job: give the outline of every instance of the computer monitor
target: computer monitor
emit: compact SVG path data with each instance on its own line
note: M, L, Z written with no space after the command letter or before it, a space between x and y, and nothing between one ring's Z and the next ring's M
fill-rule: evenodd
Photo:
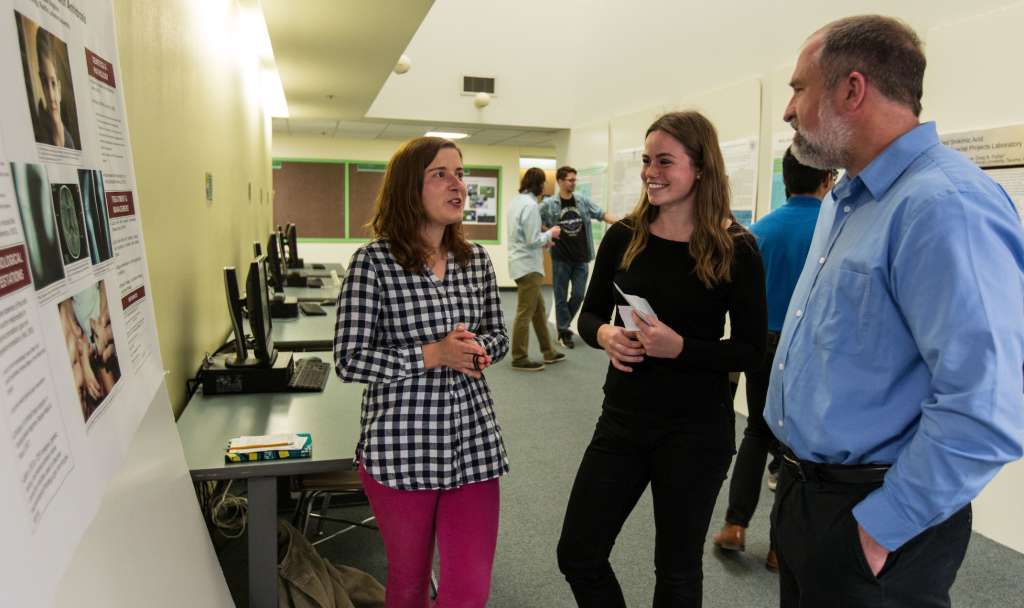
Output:
M272 367L277 355L271 334L271 321L269 295L265 270L265 258L261 256L251 261L246 281L246 300L248 312L250 329L254 340L254 354L259 365L265 367Z
M252 242L253 248L253 253L254 257L258 257L263 255L261 243L257 240Z
M239 291L236 268L232 266L223 268L225 288L225 293L228 306L229 315L234 335L235 347L235 359L229 357L226 362L227 366L232 367L245 365L248 357L243 321L242 303Z
M279 233L271 232L268 238L266 258L269 271L269 277L274 287L275 291L283 293L285 284L283 276L282 261L279 245Z
M303 260L299 257L297 243L297 226L293 223L289 223L286 230L286 234L288 245L288 268L299 268L303 267Z

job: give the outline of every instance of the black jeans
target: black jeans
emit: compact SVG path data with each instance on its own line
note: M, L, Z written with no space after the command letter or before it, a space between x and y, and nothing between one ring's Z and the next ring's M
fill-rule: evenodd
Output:
M778 334L770 332L768 336L766 357L762 365L755 369L745 372L748 413L747 423L733 470L729 488L729 502L725 522L747 527L757 508L767 455L777 453L778 441L766 423L763 416L767 395L772 363L778 343Z
M700 607L702 598L702 563L703 545L717 496L725 477L734 448L734 418L730 410L722 412L721 421L701 424L656 425L625 419L606 410L600 417L592 440L585 453L573 486L558 547L559 568L569 582L578 605L582 607L625 607L620 587L609 562L610 553L623 524L647 486L651 484L656 529L655 550L656 583L653 605L657 607Z
M844 484L800 480L792 466L783 462L772 515L774 541L779 558L781 608L946 608L950 606L949 592L966 551L970 536L972 514L970 504L943 522L927 529L890 554L878 576L872 575L860 544L857 524L851 509L867 495L879 487L880 483Z

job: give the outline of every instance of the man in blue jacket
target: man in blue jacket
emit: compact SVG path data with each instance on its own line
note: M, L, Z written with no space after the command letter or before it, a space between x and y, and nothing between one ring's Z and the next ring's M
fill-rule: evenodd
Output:
M790 303L773 365L765 418L783 445L784 456L773 515L782 608L831 606L864 607L950 606L949 592L971 537L971 502L1004 464L1020 458L1024 449L1024 314L1024 235L1014 205L1003 189L965 157L940 143L934 123L919 123L926 60L918 37L906 24L885 16L858 16L834 21L812 35L802 48L790 83L793 93L783 117L795 130L792 151L802 163L824 169L845 168L845 175L823 201L808 257Z
M577 172L572 166L563 166L556 171L556 179L559 189L558 193L543 200L539 211L545 227L561 227L561 236L555 243L551 252L558 344L570 349L574 347L570 324L581 306L586 288L588 265L594 258L595 252L592 234L591 220L601 220L611 224L618 221L583 195L575 194ZM572 287L571 298L569 294L570 283Z

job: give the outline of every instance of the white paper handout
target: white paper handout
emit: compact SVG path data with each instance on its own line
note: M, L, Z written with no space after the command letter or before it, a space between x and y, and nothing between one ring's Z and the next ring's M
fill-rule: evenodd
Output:
M638 331L639 329L633 320L631 312L635 311L642 319L651 318L656 320L658 317L651 306L646 299L640 296L625 293L618 285L613 283L616 289L630 305L618 305L619 314L624 323L625 328L630 331Z

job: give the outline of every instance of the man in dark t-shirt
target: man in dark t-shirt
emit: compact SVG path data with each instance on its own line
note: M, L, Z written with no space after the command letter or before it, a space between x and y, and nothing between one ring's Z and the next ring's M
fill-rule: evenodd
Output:
M617 220L583 195L575 194L577 171L569 166L563 166L556 171L556 179L559 189L558 194L546 198L541 205L540 211L543 224L547 227L560 226L562 235L551 251L558 343L567 348L574 348L570 325L582 303L586 287L588 263L594 259L594 246L591 227L591 220L601 220L612 225ZM569 294L570 283L572 287L571 298Z

